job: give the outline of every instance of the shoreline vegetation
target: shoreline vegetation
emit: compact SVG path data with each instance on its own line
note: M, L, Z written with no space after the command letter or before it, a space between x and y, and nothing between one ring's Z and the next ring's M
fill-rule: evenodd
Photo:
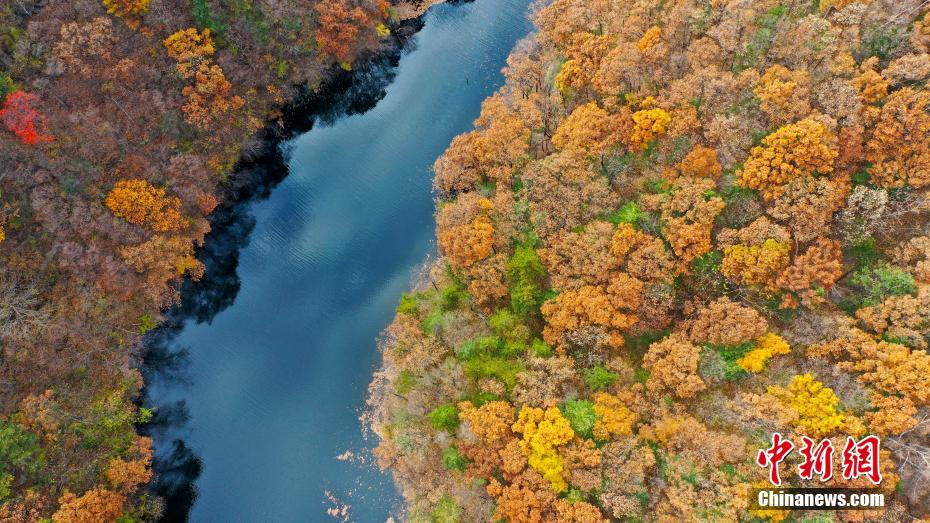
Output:
M210 214L243 187L235 168L307 123L281 110L312 98L325 84L344 85L354 66L396 52L417 27L416 19L429 2L389 4L380 0L337 0L307 4L237 0L87 0L51 3L29 0L0 4L0 260L0 521L147 521L157 519L163 503L145 489L152 479L150 439L137 435L136 426L150 421L154 413L133 403L144 384L139 369L144 355L143 336L160 325L164 310L179 302L182 281L202 278L205 266L196 256L210 230Z
M533 17L539 32L516 45L505 70L506 85L486 100L473 130L457 137L435 164L436 234L440 257L400 300L395 318L378 342L385 361L370 385L370 427L379 436L378 462L394 474L412 522L793 521L912 521L930 515L930 93L930 16L925 2L913 1L556 0L536 7ZM803 512L749 509L749 489L769 486L769 470L756 464L757 453L769 447L774 431L793 441L796 451L780 468L783 487L872 487L867 477L843 478L842 453L847 437L881 436L881 491L890 497L883 510ZM802 436L832 441L834 477L828 481L798 476Z

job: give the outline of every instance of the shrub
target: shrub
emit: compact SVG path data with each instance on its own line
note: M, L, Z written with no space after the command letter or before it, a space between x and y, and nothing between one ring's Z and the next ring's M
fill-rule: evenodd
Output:
M394 382L394 389L399 394L404 395L411 391L417 384L419 379L418 376L409 370L406 369L400 372L400 373Z
M601 390L605 389L614 383L619 377L619 375L608 370L604 366L598 365L587 370L584 374L585 383L593 390Z
M529 243L517 247L512 257L507 262L507 274L509 283L511 299L511 306L514 312L524 316L536 312L542 300L543 292L541 282L546 274L546 270L534 248Z
M459 412L457 407L451 403L445 403L434 408L428 415L431 426L437 430L444 430L453 434L459 425Z
M467 462L466 458L462 456L455 445L451 445L445 449L444 449L442 457L443 464L446 470L456 470L463 473L468 462Z
M537 357L546 358L551 357L554 351L552 347L541 340L537 339L532 341L531 350Z
M569 422L574 432L585 439L593 438L593 429L598 420L593 403L586 400L569 400L563 404L561 410L563 415Z
M396 312L400 314L409 314L416 315L419 311L417 301L413 295L409 293L403 293L396 309Z
M858 307L866 307L878 304L887 297L912 294L916 291L916 284L913 276L903 269L887 264L882 264L875 267L863 267L851 275L850 283L860 288L858 303Z
M447 495L444 495L437 504L432 513L432 523L459 523L461 520L462 509L454 499Z

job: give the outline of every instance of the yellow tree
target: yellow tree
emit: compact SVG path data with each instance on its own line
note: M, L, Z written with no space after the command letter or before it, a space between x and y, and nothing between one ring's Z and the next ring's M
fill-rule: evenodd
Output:
M133 224L144 225L157 232L169 232L179 230L186 225L180 211L180 200L176 197L167 195L165 189L156 187L145 180L139 179L118 181L105 199L106 206L117 216Z
M781 194L784 185L795 178L816 173L827 174L833 172L833 163L838 154L833 136L822 122L811 116L796 123L785 125L764 138L761 145L753 148L750 155L739 174L739 182L742 186L759 190L767 201L773 199Z

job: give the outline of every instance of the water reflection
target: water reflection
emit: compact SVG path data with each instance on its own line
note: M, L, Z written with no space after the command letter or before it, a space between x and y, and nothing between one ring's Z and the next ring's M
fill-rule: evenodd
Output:
M350 521L385 521L400 500L391 480L371 465L372 442L365 439L358 418L372 373L381 360L374 341L389 322L400 293L409 286L410 272L434 250L430 166L455 135L467 130L479 110L481 101L502 83L500 70L510 49L530 28L525 16L529 0L482 0L461 6L440 5L429 13L414 51L366 66L335 90L348 94L313 99L307 107L287 112L292 141L274 141L253 161L243 162L241 182L229 191L241 203L220 208L202 257L207 269L203 282L185 284L182 303L170 313L169 323L152 337L145 371L148 388L144 404L159 406L157 417L147 428L156 447L157 491L168 499L167 520L224 521L323 521L326 509L350 503Z

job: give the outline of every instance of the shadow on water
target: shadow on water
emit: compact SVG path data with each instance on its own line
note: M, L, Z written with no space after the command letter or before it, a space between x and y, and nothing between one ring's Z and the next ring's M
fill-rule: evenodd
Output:
M393 43L389 48L360 61L351 73L337 67L318 91L302 90L294 103L286 107L280 120L263 131L257 152L250 157L240 160L228 184L223 187L223 203L210 215L211 231L196 256L205 264L205 273L201 281L184 280L181 289L181 302L166 313L164 323L145 337L147 351L141 370L147 384L152 382L183 384L188 381L189 349L175 347L173 343L187 322L210 323L216 315L233 304L240 289L240 280L237 271L240 251L247 246L256 222L248 204L268 198L272 190L290 173L281 143L310 130L316 125L329 125L344 117L369 111L386 95L386 88L393 81L401 56L415 47L413 36L423 25L422 18L405 22L394 31ZM186 521L197 495L194 483L202 471L202 462L181 437L170 442L171 448L160 450L153 462L156 478L151 488L153 493L165 500L164 522ZM154 419L138 429L144 435L165 437L169 434L183 434L190 417L186 403L181 400L168 404L155 405ZM154 406L146 388L137 402L141 405Z

